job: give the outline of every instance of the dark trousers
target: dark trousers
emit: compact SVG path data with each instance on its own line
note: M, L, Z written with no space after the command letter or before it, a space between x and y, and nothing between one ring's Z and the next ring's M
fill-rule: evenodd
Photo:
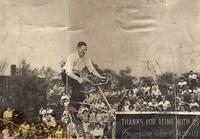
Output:
M72 92L71 93L71 98L70 102L71 100L71 105L76 106L74 107L79 108L80 104L74 103L77 102L83 102L83 101L85 98L83 93L81 92L82 88L81 84L80 84L75 80L71 78L68 76L67 75L65 71L61 72L61 74L62 80L66 87L67 89L67 87L71 87ZM79 76L78 74L77 76Z
M193 92L193 89L197 86L197 82L196 79L191 79L190 82L190 88Z

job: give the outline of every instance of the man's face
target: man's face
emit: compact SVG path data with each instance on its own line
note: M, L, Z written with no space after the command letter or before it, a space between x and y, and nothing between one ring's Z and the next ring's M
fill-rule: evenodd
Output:
M80 57L82 57L86 54L87 50L87 46L82 46L78 48L78 53Z

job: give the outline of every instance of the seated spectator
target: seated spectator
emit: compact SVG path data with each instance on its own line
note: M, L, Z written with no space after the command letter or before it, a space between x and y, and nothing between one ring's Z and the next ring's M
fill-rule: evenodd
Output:
M96 122L96 109L95 111L94 109L90 111L89 117L89 121L92 122Z
M192 99L190 104L189 107L191 110L195 108L197 108L198 109L199 108L199 104L193 99ZM195 110L196 110L197 109L195 109Z
M148 106L151 107L157 107L158 105L158 103L156 99L152 98L150 102L148 102Z
M184 80L181 76L180 82L179 80L178 85L178 89L181 90L185 88L186 85L187 87L187 82L185 81Z
M82 111L89 110L87 109L89 108L84 105L80 105L78 112L80 114L84 112Z
M98 99L94 105L99 108L103 108L105 105L105 103L100 99Z
M134 85L132 90L134 94L137 94L139 92L138 88Z
M63 130L59 124L57 127L57 130L55 132L55 138L59 138L57 139L63 138Z
M187 86L186 91L185 89L182 93L183 101L189 103L190 103L191 99L191 94L192 92Z
M129 111L132 112L134 111L134 106L133 105L129 105Z
M46 111L48 115L52 115L53 113L53 109L52 109L49 107L47 107Z
M183 105L178 105L177 107L177 111L181 111L182 112L186 111L185 106Z
M198 112L199 111L199 107L197 106L192 106L190 109L191 112Z
M68 102L70 101L70 97L69 94L63 93L62 94L62 95L60 99L60 104L63 105L64 105L65 102ZM70 103L68 103L68 104L69 104Z
M168 96L172 96L172 98L175 94L174 85L171 85L171 83L168 87L167 94Z
M96 117L96 121L99 123L102 123L103 121L103 113L101 111L97 111Z
M188 103L184 101L184 97L182 95L179 99L179 97L176 97L177 101L176 100L177 106L184 106L184 108L187 104L189 107L189 103Z
M97 126L94 128L95 129L91 131L92 136L96 139L101 139L103 136L104 131L103 133L104 130L100 124L98 123L94 124Z
M145 86L142 87L143 94L146 95L150 95L150 89L151 89L146 83Z
M20 132L18 127L15 127L13 133L13 137L16 137L14 138L18 139L19 136L20 138Z
M42 106L39 111L40 120L41 120L42 122L43 118L47 113L46 108L45 110Z
M3 112L3 118L4 120L11 121L13 118L13 111L9 106L6 110L6 111Z
M30 128L29 136L33 138L36 136L37 128L36 130L36 126L32 121Z
M30 129L30 126L25 120L20 126L19 130L21 134L23 137L27 137Z
M2 133L2 134L5 139L9 137L10 136L9 131L10 133L9 128L8 126L5 126L5 130L4 128L1 133Z
M197 97L197 101L200 102L200 88L198 86L196 90Z
M42 127L43 126L39 126L37 129L38 131L36 133L37 138L41 138L45 136L45 133Z
M162 101L158 103L158 106L162 106L162 110L167 111L171 106L170 102L166 100L165 96L162 96Z
M125 99L127 100L124 100L124 105L123 106L125 110L125 111L129 111L129 108L130 104L129 100Z
M55 118L51 115L47 115L45 120L44 121L46 125L48 128L52 127L56 127L56 123Z

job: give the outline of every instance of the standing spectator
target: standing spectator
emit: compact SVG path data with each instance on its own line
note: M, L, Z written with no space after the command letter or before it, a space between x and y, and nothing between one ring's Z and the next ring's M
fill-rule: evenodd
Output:
M152 93L151 91L152 96L155 96L153 97L158 98L161 94L160 90L157 83L155 82L153 83L152 84L152 89L151 87L152 91Z
M107 139L111 139L112 137L112 132L113 128L112 123L109 119L107 122L107 124L104 129L104 138Z
M197 85L197 76L191 69L189 76L188 75L190 88L193 92L193 90Z

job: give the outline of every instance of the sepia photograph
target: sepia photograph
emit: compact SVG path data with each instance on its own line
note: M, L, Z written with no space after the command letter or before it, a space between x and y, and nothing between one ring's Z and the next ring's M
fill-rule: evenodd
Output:
M200 134L200 34L200 0L194 0L0 0L0 139L127 139L200 139Z

